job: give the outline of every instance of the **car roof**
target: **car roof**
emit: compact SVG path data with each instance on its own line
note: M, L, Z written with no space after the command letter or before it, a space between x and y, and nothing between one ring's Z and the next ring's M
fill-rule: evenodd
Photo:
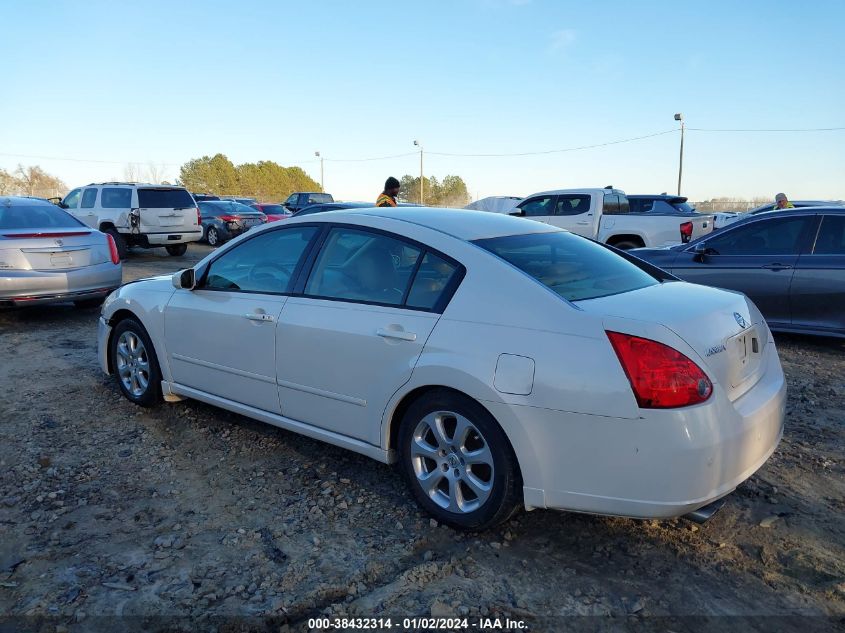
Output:
M604 188L583 188L561 189L537 192L525 197L525 199L540 195L548 195L572 193L575 194L617 194L626 195L624 191L619 189L606 187Z
M502 214L471 210L433 207L371 207L360 209L339 210L328 214L316 214L303 217L302 221L339 221L345 218L353 219L362 216L376 217L394 220L435 230L462 240L469 241L481 239L534 233L555 232L563 230L543 223Z
M52 203L45 199L31 196L18 196L4 195L0 197L0 206L4 206L8 207L13 205L18 206L45 206L43 205L55 206Z

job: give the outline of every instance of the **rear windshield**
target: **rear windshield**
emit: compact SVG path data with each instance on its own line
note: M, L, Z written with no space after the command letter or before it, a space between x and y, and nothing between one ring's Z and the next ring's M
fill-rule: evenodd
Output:
M287 210L281 205L270 205L266 204L261 206L264 213L279 214L288 214Z
M525 272L567 300L574 301L590 299L627 292L657 284L656 279L625 259L599 244L567 232L546 233L511 236L479 240L475 243Z
M220 201L209 201L200 203L201 210L206 211L212 214L223 215L242 215L244 214L253 215L261 213L253 207L245 205L234 201L222 200Z
M672 206L679 211L685 214L692 214L696 212L696 209L687 202L673 202Z
M144 189L138 188L138 203L140 208L174 208L174 209L195 207L195 202L186 189L156 188L148 188Z
M334 201L331 194L321 193L312 193L308 195L308 204L319 203L329 203Z
M47 203L36 205L0 205L0 229L32 229L77 228L84 225L66 212L53 205Z

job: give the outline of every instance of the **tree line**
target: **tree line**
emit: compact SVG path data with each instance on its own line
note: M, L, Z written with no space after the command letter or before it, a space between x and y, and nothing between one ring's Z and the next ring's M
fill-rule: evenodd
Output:
M12 173L0 168L0 195L18 195L48 198L53 197L63 197L69 190L62 180L46 172L39 166L27 166L19 165Z
M428 206L453 207L463 207L470 202L470 196L466 185L460 176L448 175L440 181L434 176L423 179L422 201ZM400 179L401 189L398 198L404 202L419 203L421 199L420 194L420 177L405 175Z

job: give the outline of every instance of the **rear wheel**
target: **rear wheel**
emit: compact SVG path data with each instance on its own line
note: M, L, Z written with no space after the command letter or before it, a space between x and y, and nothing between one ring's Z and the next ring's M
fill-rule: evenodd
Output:
M170 256L181 256L185 254L188 248L187 244L183 244L171 245L166 246L166 250Z
M142 325L133 319L129 318L121 321L115 327L109 347L110 359L117 383L124 396L135 404L145 407L153 407L161 401L161 375L154 348L146 331Z
M104 232L112 237L115 243L119 257L122 261L128 256L128 246L125 239L115 228L111 227L106 229Z
M218 230L212 226L207 229L206 234L206 240L210 246L214 247L220 244L220 238Z
M621 250L628 250L638 248L642 248L644 245L633 241L624 240L626 241L620 241L611 245Z
M483 530L507 520L519 507L521 487L516 459L506 436L493 417L478 403L467 397L444 389L427 393L411 405L402 420L399 435L401 464L417 502L438 520L459 529Z

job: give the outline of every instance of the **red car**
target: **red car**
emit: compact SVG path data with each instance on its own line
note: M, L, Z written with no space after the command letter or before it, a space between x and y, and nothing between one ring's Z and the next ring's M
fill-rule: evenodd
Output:
M252 207L264 213L267 217L267 222L271 222L290 218L292 214L281 204L271 203L257 203L249 205Z

